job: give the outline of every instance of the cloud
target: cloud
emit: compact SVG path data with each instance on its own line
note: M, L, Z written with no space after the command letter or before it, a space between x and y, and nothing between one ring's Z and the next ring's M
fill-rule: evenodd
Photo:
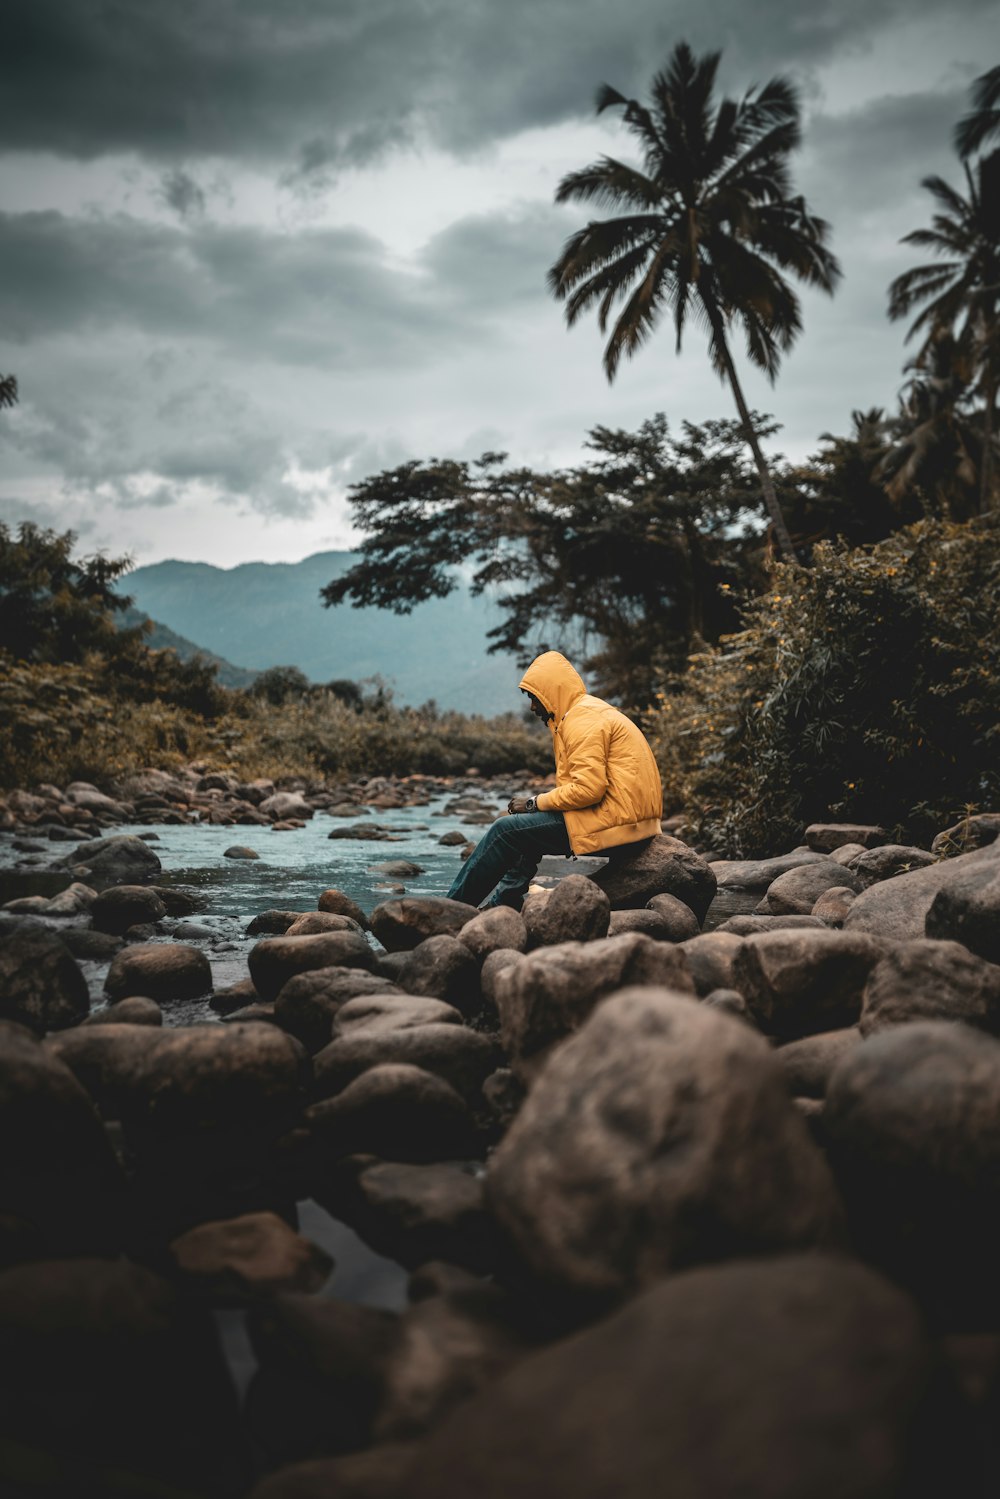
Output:
M177 166L164 173L161 180L160 191L163 202L183 220L202 217L206 210L207 198L204 190L190 173Z
M527 128L589 113L595 85L606 78L627 92L644 88L655 65L684 36L699 50L722 46L746 78L820 65L861 46L878 30L941 14L936 0L844 0L824 11L801 7L800 0L718 0L709 14L700 0L625 0L613 8L603 0L488 0L336 0L135 0L122 7L99 0L33 0L7 15L0 65L0 136L8 150L43 151L84 159L122 151L174 163L195 151L225 158L279 161L302 180L345 164L364 165L403 139L425 139L459 152ZM987 16L992 0L955 0L948 17Z

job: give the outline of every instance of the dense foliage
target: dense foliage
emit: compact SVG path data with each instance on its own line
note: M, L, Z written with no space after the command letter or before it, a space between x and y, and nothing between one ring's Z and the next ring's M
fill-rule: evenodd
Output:
M855 549L828 543L816 547L811 571L778 567L770 591L745 605L745 629L693 659L676 695L664 696L646 722L664 777L668 810L683 810L700 837L727 854L752 856L794 843L810 820L851 818L880 823L902 841L923 842L968 806L1000 806L1000 517L997 513L962 524L926 521L903 529L877 545Z

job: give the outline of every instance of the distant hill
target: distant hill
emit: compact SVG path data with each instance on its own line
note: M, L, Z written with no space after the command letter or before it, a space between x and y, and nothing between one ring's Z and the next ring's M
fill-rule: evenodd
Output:
M522 706L516 686L521 673L512 657L487 655L486 631L500 621L500 611L493 600L473 597L464 586L446 599L428 601L404 617L380 609L323 608L318 595L322 586L348 569L358 558L351 552L326 552L311 556L296 564L256 562L225 569L204 563L168 561L136 569L123 583L138 609L184 640L251 673L277 665L296 665L314 682L380 676L391 686L399 703L418 705L433 698L440 707L490 715Z
M238 667L222 657L196 644L131 605L118 616L124 626L135 627L147 621L153 626L145 638L146 644L153 649L172 649L184 662L200 655L215 666L219 683L228 688L249 688L259 674L255 671Z

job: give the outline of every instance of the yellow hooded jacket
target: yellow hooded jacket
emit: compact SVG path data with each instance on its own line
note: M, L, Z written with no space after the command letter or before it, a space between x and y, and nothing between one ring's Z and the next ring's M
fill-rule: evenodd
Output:
M658 769L650 747L640 730L614 706L587 693L582 678L563 655L552 650L537 657L520 681L520 687L535 696L552 715L548 725L553 738L557 783L556 788L537 797L538 810L563 812L571 848L575 854L587 854L650 838L661 831L662 791Z

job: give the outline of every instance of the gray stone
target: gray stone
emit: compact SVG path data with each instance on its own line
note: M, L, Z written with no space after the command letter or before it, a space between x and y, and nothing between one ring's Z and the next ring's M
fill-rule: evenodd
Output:
M766 1042L744 1024L668 989L630 987L606 999L577 1033L553 1053L487 1168L487 1201L527 1269L551 1288L599 1306L627 1296L668 1273L702 1261L776 1252L839 1241L840 1209L828 1169L787 1096L781 1071Z
M89 1015L83 1023L89 1026L97 1026L111 1024L129 1024L150 1027L161 1027L163 1022L162 1010L156 1002L144 996L130 996Z
M485 1209L482 1179L473 1169L453 1164L415 1164L380 1162L362 1171L357 1178L358 1201L351 1217L352 1227L378 1252L412 1269L438 1259L488 1274L496 1259L492 1222Z
M699 922L690 907L683 901L672 895L665 893L652 897L646 907L657 914L667 923L668 933L667 941L682 942L699 934Z
M528 937L527 928L521 914L506 906L497 906L483 911L463 926L458 933L458 938L473 954L481 964L492 952L508 949L519 953L527 949Z
M317 906L320 911L336 914L346 915L358 923L366 931L369 925L367 916L361 907L350 897L335 887L323 891L318 899Z
M848 843L858 843L869 849L884 843L886 839L885 830L876 825L845 823L814 823L805 829L805 842L809 848L822 853L829 853Z
M568 943L535 951L501 973L496 981L495 996L501 1024L501 1036L513 1070L524 1080L534 1076L551 1047L576 1030L605 995L629 985L652 984L694 993L694 986L681 947L655 941L640 933L629 933L589 943Z
M734 978L734 965L735 959L742 946L743 938L732 933L718 931L701 934L680 944L678 950L684 958L698 994L704 996L719 988L738 988Z
M858 896L845 920L845 930L866 932L895 941L904 941L925 936L950 937L956 934L937 930L925 932L926 917L938 893L961 885L968 871L990 870L1000 872L1000 843L992 843L980 849L873 885Z
M323 1249L299 1235L276 1213L264 1211L245 1214L231 1219L201 1223L175 1238L168 1250L176 1269L185 1281L218 1304L242 1304L257 1297L279 1291L318 1292L330 1277L334 1261Z
M931 852L938 856L949 857L989 845L1000 838L1000 812L972 814L937 834L931 843Z
M966 869L943 885L934 897L926 914L925 929L928 937L951 938L964 944L970 951L993 964L1000 964L1000 859L992 865ZM992 843L990 849L1000 849L1000 843Z
M406 1064L443 1078L468 1102L478 1100L483 1081L500 1063L499 1050L490 1038L466 1026L432 1021L426 1024L392 1028L350 1027L338 1033L314 1058L316 1097L327 1098L339 1092L365 1071L385 1064Z
M393 1063L370 1067L346 1086L337 1096L321 1100L306 1109L305 1116L319 1160L326 1161L360 1153L375 1155L387 1160L419 1162L465 1157L474 1149L473 1119L461 1097L444 1078L411 1064Z
M828 930L782 930L747 937L734 961L734 985L745 997L751 1014L766 1034L788 1040L855 1024L860 1017L864 987L869 974L882 955L882 947L868 935Z
M764 891L780 876L789 870L816 863L825 857L821 854L808 850L760 860L738 861L713 861L710 867L716 875L719 889L739 889L749 892Z
M438 1023L461 1025L464 1021L460 1011L440 1000L403 994L372 994L347 1000L338 1011L333 1023L333 1038L362 1031L381 1034L391 1031Z
M863 889L879 881L933 865L937 862L936 856L925 850L911 846L889 844L863 852L851 859L849 867Z
M208 960L203 952L191 946L177 943L148 943L124 948L113 957L103 988L111 1001L134 995L143 995L161 1004L194 998L212 991L212 975Z
M640 932L657 941L666 942L674 941L671 923L658 912L648 907L640 910L624 910L611 913L608 936L619 936L628 932Z
M819 897L828 889L846 887L856 891L861 888L860 882L850 870L832 860L823 861L788 871L776 879L768 888L762 906L773 915L809 915Z
M374 962L374 952L362 934L352 931L338 931L305 936L265 938L258 942L248 955L248 966L258 993L264 1000L276 1000L284 986L294 975L334 967L372 969Z
M608 896L613 909L642 908L657 894L671 894L689 906L700 923L704 918L716 892L716 877L708 863L680 840L662 834L632 849L616 850L606 866L592 877Z
M796 914L782 915L745 913L728 918L715 929L716 934L733 935L743 937L759 933L785 929L805 928L822 929L827 925L815 912L807 915Z
M466 923L479 915L476 907L444 898L432 897L405 897L385 902L375 907L369 919L372 931L378 941L390 952L409 950L428 937L439 935L456 935Z
M788 1043L778 1048L775 1054L784 1072L789 1093L795 1098L823 1099L831 1075L838 1063L861 1043L861 1033L855 1026L814 1034Z
M119 835L84 842L62 858L61 863L71 866L84 865L90 871L86 883L102 889L112 885L148 883L162 868L159 858L143 839L132 836Z
M311 1054L317 1052L331 1040L333 1024L343 1005L358 996L384 996L401 992L390 981L362 968L336 968L319 969L294 975L282 987L275 1001L275 1020L290 1034L296 1037Z
M529 949L569 942L589 941L605 937L608 933L611 905L607 894L594 883L593 879L580 875L570 875L560 880L553 891L527 896L521 913L526 927Z
M260 856L257 851L247 846L235 845L224 850L224 857L236 860L259 860Z
M883 956L871 971L865 984L860 1030L866 1037L898 1025L927 1020L962 1021L994 1033L1000 1032L1000 966L976 956L958 942L925 938L899 944Z
M410 951L399 975L399 984L405 993L436 998L451 1004L467 1015L475 1013L480 1003L479 966L470 949L454 936L440 935L426 939Z
M856 897L856 892L846 885L831 887L820 896L813 907L812 914L825 924L837 928L842 928L847 915Z
M43 927L27 927L3 936L0 946L0 1020L14 1021L38 1033L72 1027L87 1015L90 1003L87 984L75 960L57 935Z

